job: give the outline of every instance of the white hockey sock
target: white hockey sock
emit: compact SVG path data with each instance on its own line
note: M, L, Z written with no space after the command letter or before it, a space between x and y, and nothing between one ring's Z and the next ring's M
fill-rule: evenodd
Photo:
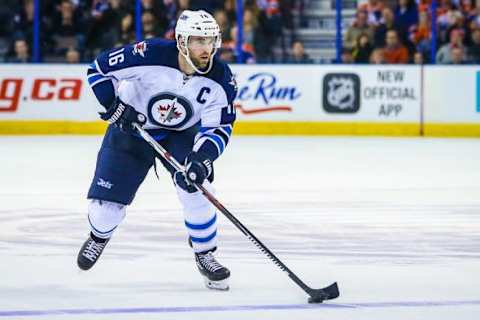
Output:
M217 243L217 225L215 207L200 193L202 192L189 193L177 186L177 193L180 201L183 207L185 222L188 233L191 238L194 251L197 252L209 251L216 247ZM202 185L210 192L214 193L214 190L210 183L207 182Z
M126 213L126 206L116 203L100 200L93 199L89 204L88 213L88 219L92 233L97 237L105 239L110 238L117 226L122 222L125 217Z

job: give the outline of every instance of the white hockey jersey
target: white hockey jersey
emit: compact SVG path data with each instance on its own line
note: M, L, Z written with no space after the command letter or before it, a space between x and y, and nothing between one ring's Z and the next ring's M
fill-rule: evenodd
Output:
M232 126L235 119L235 110L233 103L236 93L236 83L229 66L215 58L212 69L207 75L196 74L187 77L178 67L178 50L175 42L156 39L150 39L133 45L129 45L102 53L97 58L90 66L88 72L88 80L99 102L107 108L114 102L116 95L125 103L130 105L147 117L146 129L161 129L171 131L185 130L199 123L201 127L195 143L194 150L200 149L205 142L213 143L217 153L213 158L217 157L223 152L232 132Z

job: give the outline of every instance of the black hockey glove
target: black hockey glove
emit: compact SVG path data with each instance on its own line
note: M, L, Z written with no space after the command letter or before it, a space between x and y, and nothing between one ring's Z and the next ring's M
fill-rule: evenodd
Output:
M196 192L197 191L193 184L194 183L201 185L212 173L213 169L213 165L211 160L203 153L191 152L187 157L185 161L185 174L180 172L176 172L174 177L175 179L175 183L180 187L190 193Z
M133 122L143 126L146 122L146 117L141 113L137 111L131 106L123 102L117 97L114 103L104 112L99 113L101 119L120 128L122 131L130 133L136 132L133 126Z

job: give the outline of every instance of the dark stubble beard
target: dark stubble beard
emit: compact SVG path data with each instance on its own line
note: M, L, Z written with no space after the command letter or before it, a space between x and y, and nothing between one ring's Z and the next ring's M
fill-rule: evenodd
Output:
M190 57L191 60L196 67L200 69L206 68L208 66L209 60L205 62L202 62L202 60L192 57ZM210 55L210 59L212 58Z

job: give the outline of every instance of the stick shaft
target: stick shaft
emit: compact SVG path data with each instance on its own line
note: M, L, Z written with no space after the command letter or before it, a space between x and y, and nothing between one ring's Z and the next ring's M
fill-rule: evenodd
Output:
M195 183L195 187L202 192L204 196L246 236L253 243L270 259L296 283L304 291L309 294L313 290L309 287L300 279L278 258L250 231L227 209L207 190L201 185ZM168 162L178 171L185 172L185 168L166 150L154 139L150 135L147 131L137 124L133 124L143 138Z

